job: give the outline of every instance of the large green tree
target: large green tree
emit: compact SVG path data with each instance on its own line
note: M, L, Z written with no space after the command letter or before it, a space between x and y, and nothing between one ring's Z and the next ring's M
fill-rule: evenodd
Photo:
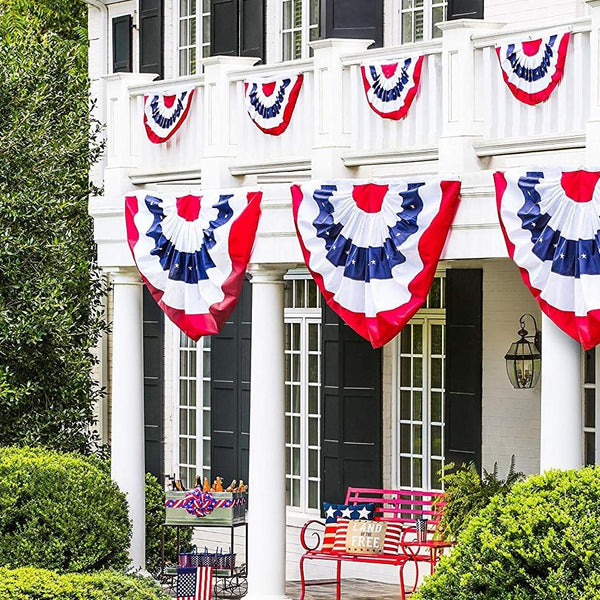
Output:
M101 317L102 282L94 263L93 223L87 213L89 167L99 152L90 123L87 70L86 7L80 0L0 0L0 445L15 444L43 445L62 450L93 451L98 436L93 431L93 405L100 392L93 382L94 347L103 325Z

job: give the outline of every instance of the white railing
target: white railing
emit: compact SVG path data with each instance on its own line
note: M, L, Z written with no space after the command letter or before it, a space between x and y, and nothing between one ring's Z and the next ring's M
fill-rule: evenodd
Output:
M250 170L258 165L269 163L278 163L284 160L290 162L297 160L310 160L311 151L313 146L313 131L315 114L313 65L310 59L282 64L256 67L248 71L231 73L230 78L230 143L236 146L236 166L241 167L247 166ZM290 123L285 132L278 136L263 133L251 120L244 106L244 81L250 77L276 80L283 77L296 75L301 72L305 76Z
M414 44L409 46L370 51L360 56L349 57L343 61L344 75L344 89L348 91L341 100L344 104L344 129L351 134L351 154L373 154L406 152L410 149L436 148L442 127L442 84L441 41L426 44ZM382 118L371 109L367 102L363 86L360 64L370 62L396 62L399 58L425 54L419 92L415 98L406 117L397 121Z
M535 106L530 106L519 101L513 96L504 81L495 49L496 44L527 38L527 32L516 31L488 36L473 36L475 56L476 98L480 113L479 117L483 123L483 136L486 143L498 140L529 139L583 135L589 114L590 84L590 30L589 19L570 27L572 33L568 49L563 78L548 100ZM534 35L539 36L551 31L536 30ZM551 32L558 31L562 28L556 27Z
M204 147L204 136L203 113L205 109L204 84L202 76L189 77L166 81L157 81L141 86L129 87L132 109L131 124L132 130L132 153L138 159L136 176L154 174L158 175L175 172L183 173L199 169ZM187 117L176 134L165 143L155 144L148 139L143 123L144 105L144 95L159 91L168 94L171 90L175 91L179 88L196 85L191 107Z

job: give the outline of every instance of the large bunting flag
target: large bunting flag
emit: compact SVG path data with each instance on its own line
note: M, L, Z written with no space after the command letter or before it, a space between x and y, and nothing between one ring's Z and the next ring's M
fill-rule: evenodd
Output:
M189 195L178 197L161 193L135 192L126 197L126 221L128 242L139 271L153 297L170 319L192 339L197 340L202 336L218 333L235 307L243 282L255 238L260 212L261 193L236 190L230 193L207 192L201 196Z
M275 80L267 80L261 79L245 81L245 106L250 117L257 127L267 134L278 136L286 130L290 122L303 81L303 74L297 75Z
M511 43L497 46L496 51L504 79L513 95L522 102L530 105L534 105L546 101L563 76L565 62L570 36L570 32L563 32L543 37L535 40Z
M144 124L148 138L154 143L163 143L170 139L181 126L188 115L195 89L193 87L177 91L174 93L170 92L166 94L160 93L149 94L144 97Z
M419 87L424 56L415 56L402 59L391 63L367 64L361 66L364 89L368 103L372 110L382 117L395 120L401 119L405 117L418 91Z
M544 169L544 171L495 173L495 180L498 212L509 254L520 269L522 278L543 311L556 325L588 349L600 344L600 184L600 172L577 171L565 172L555 169Z
M323 183L313 182L292 187L293 210L297 232L306 263L329 306L348 324L376 348L395 337L425 301L459 201L460 182L456 181L442 181L438 178L416 178L418 179L365 182L342 180Z

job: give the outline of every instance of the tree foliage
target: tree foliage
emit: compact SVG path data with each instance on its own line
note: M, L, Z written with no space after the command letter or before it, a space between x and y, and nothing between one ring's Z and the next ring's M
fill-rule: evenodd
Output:
M93 384L92 371L96 359L91 351L104 325L101 318L102 282L94 262L93 224L87 213L89 167L100 151L91 132L87 72L87 45L85 41L85 4L71 0L0 0L0 227L0 423L0 445L17 444L42 445L64 450L93 451L97 436L88 428L93 422L93 404L100 392Z

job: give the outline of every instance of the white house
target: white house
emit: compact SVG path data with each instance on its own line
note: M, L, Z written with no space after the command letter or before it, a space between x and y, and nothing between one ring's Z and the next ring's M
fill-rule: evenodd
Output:
M342 501L345 486L440 488L437 472L445 462L467 458L490 470L497 461L502 474L515 454L518 469L531 474L553 467L570 468L600 460L596 352L586 352L542 314L507 253L496 211L493 172L513 167L576 169L600 164L600 0L89 0L90 78L98 118L106 124L106 153L91 175L104 186L103 196L90 198L100 265L113 286L107 302L113 330L102 350L107 400L99 413L113 452L113 476L128 494L134 526L133 564L143 565L143 467L157 474L174 473L190 486L197 474L243 479L250 484L249 539L249 599L283 599L285 578L298 579L299 527L319 514L321 500ZM375 351L326 310L304 263L293 222L289 184L312 179L366 179L439 174L461 178L461 202L427 303L395 340ZM124 197L132 189L180 191L256 187L263 190L262 213L248 277L238 308L221 334L193 344L163 315L144 290L125 238ZM567 29L572 33L563 79L547 101L534 107L519 102L504 84L494 46ZM421 89L406 119L382 120L366 105L359 70L363 61L392 59L418 53L427 56ZM304 82L289 129L279 137L264 135L249 119L242 102L245 77L304 73ZM156 145L147 140L142 118L144 93L172 89L195 84L197 94L185 124L168 143ZM533 314L543 334L542 376L536 389L514 390L507 378L504 355L515 338L522 313ZM396 571L346 567L345 575L396 581Z

